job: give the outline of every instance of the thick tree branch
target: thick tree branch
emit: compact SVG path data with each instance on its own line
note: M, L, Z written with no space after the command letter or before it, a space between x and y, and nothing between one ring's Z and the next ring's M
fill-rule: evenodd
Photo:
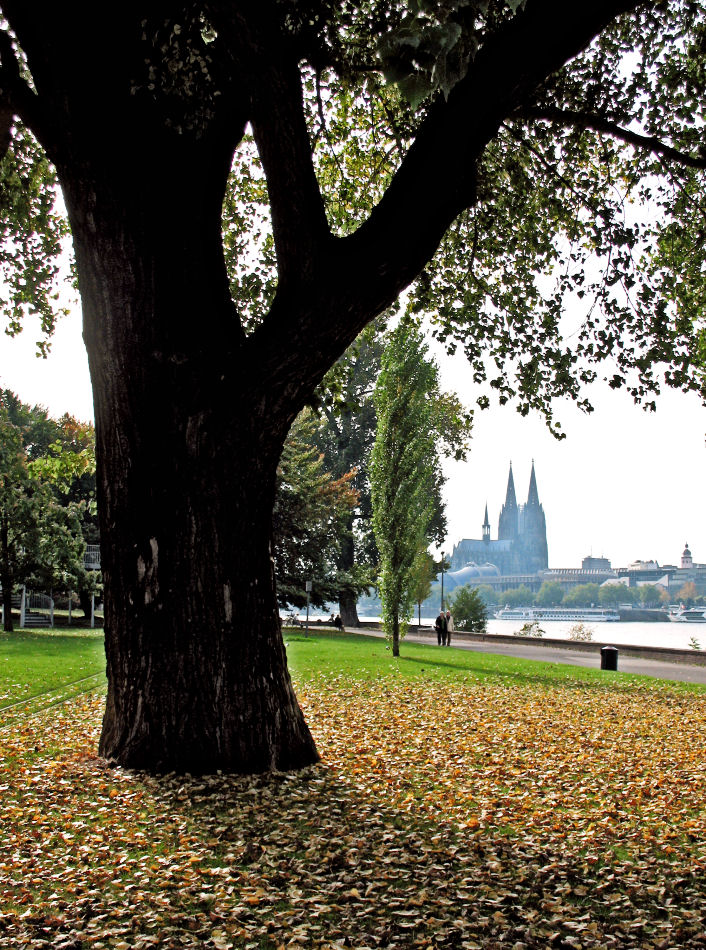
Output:
M616 123L596 114L579 111L550 108L537 108L526 107L517 109L512 118L528 119L544 121L570 128L582 128L605 134L672 162L696 169L706 169L706 155L695 155L678 150L654 136L644 135L622 127Z
M236 53L250 96L250 117L255 139L267 180L278 267L280 294L287 294L291 285L300 286L311 278L311 261L319 256L322 246L330 237L323 201L313 167L312 149L304 116L301 82L296 60L275 25L278 21L277 11L261 0L254 3L243 3L238 5L214 3L212 13L216 27Z
M606 0L568 10L562 0L530 0L522 14L515 17L484 44L465 79L452 92L447 102L440 98L430 110L390 186L366 223L354 234L322 248L308 264L318 279L307 287L305 294L278 294L271 311L251 341L251 356L269 385L266 397L273 413L296 411L296 399L307 400L328 368L370 320L390 305L433 256L443 235L458 214L475 202L475 163L504 120L519 107L531 102L537 88L555 71L585 47L615 16L638 5L640 0ZM564 29L556 31L555 24L563 21Z
M286 290L288 282L298 283L310 276L307 265L311 252L320 252L322 243L330 237L323 201L313 167L311 146L302 111L302 97L298 73L292 64L272 62L267 79L261 82L253 108L252 123L254 134L267 179L281 290Z
M621 14L639 7L643 0L598 0L590 4L568 5L562 0L528 0L525 8L485 41L465 77L445 100L440 96L429 112L387 190L368 220L351 236L338 240L328 255L319 258L319 278L314 292L298 307L276 305L261 329L273 343L262 358L269 367L271 381L280 374L286 391L297 385L314 387L332 362L372 318L389 306L432 257L447 229L461 212L475 203L475 164L504 121L518 109L531 104L538 88Z
M347 242L360 248L375 271L397 272L405 287L434 253L443 235L457 215L474 203L475 164L488 143L494 138L503 121L517 109L531 102L540 84L581 51L617 16L640 5L640 0L599 0L595 3L568 7L562 0L529 0L525 9L484 42L466 76L451 93L447 102L440 98L427 116L388 190L370 218ZM394 296L403 288L398 286L393 292Z

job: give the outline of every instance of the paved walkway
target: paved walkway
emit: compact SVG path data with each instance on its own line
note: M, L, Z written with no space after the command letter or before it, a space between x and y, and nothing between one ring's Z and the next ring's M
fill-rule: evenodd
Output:
M600 669L600 649L597 645L596 654L574 651L569 648L559 648L547 645L536 645L524 642L512 643L503 642L463 640L459 634L455 634L451 648L503 655L552 663L560 663L596 669ZM646 675L668 680L706 684L706 666L693 665L624 655L619 652L618 661L618 672ZM406 639L411 641L436 645L431 637L408 632ZM382 637L381 632L367 629L353 631Z

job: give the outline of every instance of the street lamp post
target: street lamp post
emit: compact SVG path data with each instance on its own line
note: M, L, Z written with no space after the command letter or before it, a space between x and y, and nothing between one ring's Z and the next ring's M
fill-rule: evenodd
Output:
M309 610L310 594L312 590L312 581L308 579L305 583L306 587L306 617L305 636L309 637L308 636L309 622Z
M441 610L443 613L444 607L444 576L445 560L444 553L442 550L441 555Z

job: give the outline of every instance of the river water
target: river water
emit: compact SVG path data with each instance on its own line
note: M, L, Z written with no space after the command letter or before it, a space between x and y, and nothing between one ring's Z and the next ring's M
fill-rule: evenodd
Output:
M697 641L702 649L706 649L706 622L641 622L586 622L585 626L593 631L593 642L617 646L624 645L635 645L681 649L690 649L692 637ZM547 638L568 639L570 628L574 625L574 621L545 621L540 624ZM508 620L498 620L491 618L488 623L488 633L512 635L521 626L521 622Z
M585 626L593 631L592 641L604 645L637 645L678 649L690 649L692 637L696 640L701 648L706 650L706 622L586 622ZM570 628L574 625L575 621L543 621L539 624L545 632L545 638L562 639L569 639ZM491 617L488 621L488 634L500 634L511 635L522 626L522 621L514 620L498 620ZM433 627L434 618L421 615L422 626ZM379 622L379 617L361 617L362 622ZM326 618L318 614L310 616L310 623ZM416 624L416 615L412 622ZM301 615L303 622L306 615Z

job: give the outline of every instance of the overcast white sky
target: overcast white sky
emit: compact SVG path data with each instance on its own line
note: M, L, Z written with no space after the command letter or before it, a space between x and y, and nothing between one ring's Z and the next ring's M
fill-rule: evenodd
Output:
M497 536L498 513L505 497L509 464L512 460L518 502L526 501L532 458L535 462L539 495L546 514L550 567L578 567L587 554L607 556L616 567L637 559L656 559L661 564L678 563L685 542L689 542L695 561L706 562L706 506L704 480L706 469L706 411L696 397L668 392L660 398L657 413L646 413L634 406L627 395L598 385L592 390L596 411L587 417L568 404L556 410L568 438L559 443L550 435L540 417L522 419L512 407L496 407L477 414L471 454L467 463L447 463L448 549L463 537L480 538L484 509L487 500L493 539ZM85 421L93 418L91 389L78 309L59 322L48 360L35 359L37 329L31 323L15 340L0 334L0 386L12 389L26 402L45 406L56 417L67 411ZM442 361L442 382L472 403L473 397L462 357Z

